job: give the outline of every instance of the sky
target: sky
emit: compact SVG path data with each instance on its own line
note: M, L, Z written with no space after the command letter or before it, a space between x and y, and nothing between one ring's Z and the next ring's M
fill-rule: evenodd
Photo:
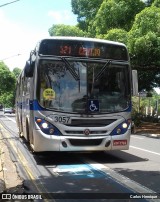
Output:
M20 0L16 2L3 6L2 5L15 1L13 0L0 0L0 61L4 61L4 63L8 66L11 71L16 67L23 69L27 59L29 58L30 51L34 49L37 42L39 40L42 38L49 37L48 29L52 27L53 24L57 24L76 25L77 23L77 16L73 14L71 4L71 0ZM160 94L160 89L158 89L158 93Z
M11 4L5 6L1 6L15 0L0 0L0 61L4 60L4 63L8 66L11 71L16 67L23 69L27 59L29 58L29 54L31 50L33 50L38 40L42 38L49 37L48 29L52 27L53 24L57 24L76 25L77 23L77 16L73 14L71 4L71 0L20 0Z

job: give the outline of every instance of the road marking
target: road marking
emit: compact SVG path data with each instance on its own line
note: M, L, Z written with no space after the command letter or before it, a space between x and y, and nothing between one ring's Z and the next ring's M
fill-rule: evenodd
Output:
M91 169L91 167L86 164L75 164L77 165L71 164L73 165L59 165L55 168L53 168L53 174L56 176L67 176L72 177L70 176L77 178L75 179L80 178L93 178L98 175L95 171Z
M131 136L131 138L141 139L145 139L144 138L136 136Z
M5 115L5 117L15 123L16 123L16 121L12 119Z
M159 155L160 157L160 153L155 152L148 150L140 148L134 146L130 146L131 148L143 151L157 155Z
M98 171L104 175L109 175L114 181L119 183L121 185L128 189L134 191L132 192L153 194L156 193L152 190L146 187L139 183L134 181L115 171L105 165L98 163L92 160L88 159L82 157L82 161L90 166L94 169ZM151 198L150 202L157 202L160 200L152 200Z
M55 172L62 173L66 173L68 174L73 173L78 175L79 173L86 172L90 172L92 173L89 167L85 164L84 165L82 164L78 164L74 165L70 165L72 166L68 165L60 165L55 168L53 168L54 173Z

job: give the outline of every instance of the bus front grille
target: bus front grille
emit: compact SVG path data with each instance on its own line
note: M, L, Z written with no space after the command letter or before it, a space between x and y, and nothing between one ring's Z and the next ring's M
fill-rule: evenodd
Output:
M76 146L97 146L101 144L103 139L69 139L69 140L71 144L71 145Z
M114 122L115 121L117 120L115 119L72 119L70 124L64 124L68 126L81 127L96 127L94 126L99 127L103 127L108 125Z
M79 131L75 130L77 131L73 130L75 131L71 130L66 130L65 132L66 134L64 135L78 135L76 136L81 135L85 135L84 130L82 131L83 130ZM106 130L103 130L95 131L93 130L88 133L91 135L107 135L105 134L109 131Z

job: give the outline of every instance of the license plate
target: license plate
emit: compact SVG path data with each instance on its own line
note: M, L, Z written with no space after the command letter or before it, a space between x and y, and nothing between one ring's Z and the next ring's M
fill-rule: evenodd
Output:
M113 146L123 146L127 145L127 140L114 140L113 142Z

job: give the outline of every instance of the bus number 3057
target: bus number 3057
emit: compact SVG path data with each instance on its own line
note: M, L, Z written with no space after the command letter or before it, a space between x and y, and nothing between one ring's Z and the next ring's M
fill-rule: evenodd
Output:
M65 124L70 123L70 117L62 116L49 115L48 118L52 118L51 119L55 121L53 122L57 122Z

